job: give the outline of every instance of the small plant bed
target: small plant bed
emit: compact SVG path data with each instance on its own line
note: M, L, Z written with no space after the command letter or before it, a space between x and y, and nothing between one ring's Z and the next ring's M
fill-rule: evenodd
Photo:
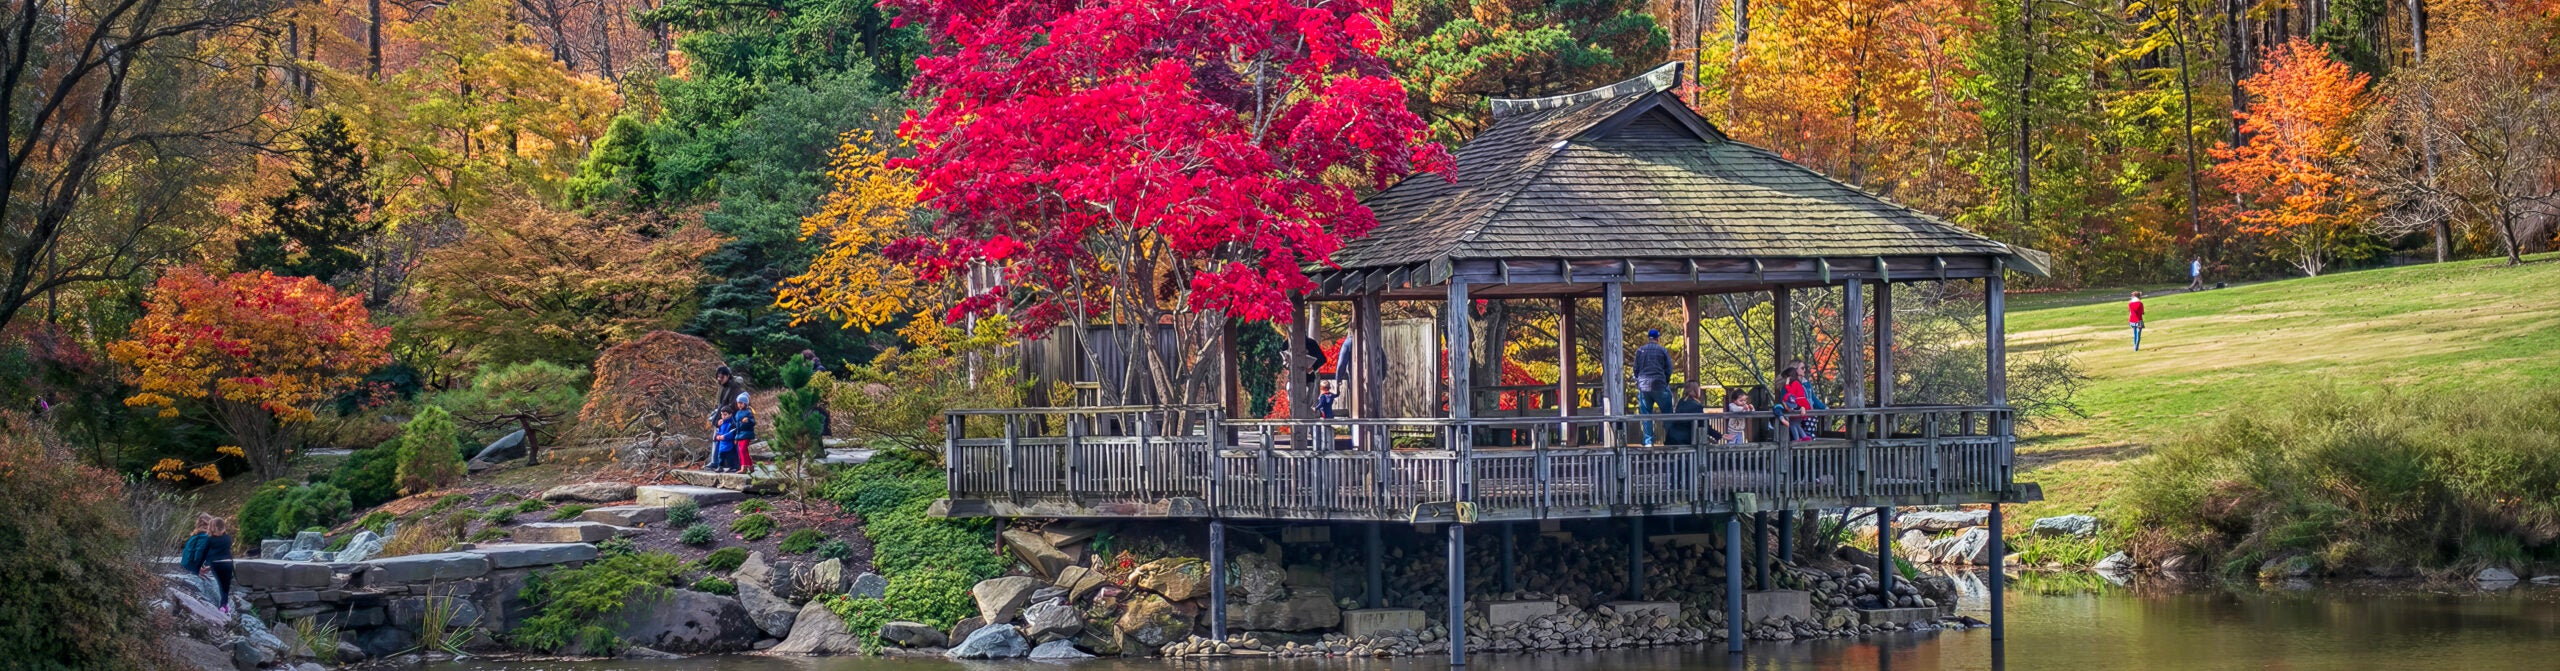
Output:
M848 576L872 569L872 549L861 528L860 519L833 502L813 499L805 506L789 497L779 496L700 506L691 523L709 529L709 542L697 545L684 543L685 524L658 523L632 539L640 550L672 553L688 561L687 584L701 577L726 577L726 571L702 572L696 564L713 553L734 547L743 552L761 552L770 561L786 559L805 565L832 557L844 560ZM759 516L770 521L770 528L753 540L745 540L737 529L750 529L764 525L756 521L740 525L741 519Z

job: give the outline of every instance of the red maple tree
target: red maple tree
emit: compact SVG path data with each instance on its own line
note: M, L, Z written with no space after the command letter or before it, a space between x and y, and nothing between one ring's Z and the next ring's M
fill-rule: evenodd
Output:
M1427 124L1406 109L1403 89L1377 54L1388 0L1314 3L1304 0L887 0L906 21L922 22L934 48L918 61L917 92L931 102L901 127L918 152L896 166L917 171L922 202L941 213L930 234L894 242L883 251L934 283L978 267L993 266L946 317L1009 309L1021 333L1039 333L1063 322L1166 326L1118 329L1129 351L1157 354L1130 358L1127 380L1150 386L1161 402L1203 398L1213 375L1200 363L1227 317L1258 322L1286 318L1289 295L1314 287L1302 271L1377 224L1358 196L1413 173L1446 171L1447 153L1429 141ZM1148 337L1172 339L1156 347L1143 344Z

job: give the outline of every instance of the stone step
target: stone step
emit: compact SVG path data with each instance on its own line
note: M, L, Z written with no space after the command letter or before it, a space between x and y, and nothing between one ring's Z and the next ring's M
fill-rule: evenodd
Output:
M826 450L826 456L820 459L819 463L834 465L856 465L866 463L877 455L877 450L857 448L830 448Z
M692 485L654 485L638 487L635 493L635 504L645 506L664 506L688 500L698 505L711 505L743 500L746 496L743 492L725 489Z
M1863 624L1874 625L1887 623L1910 624L1933 621L1937 619L1939 612L1936 607L1914 607L1912 608L1866 609L1857 609Z
M579 520L625 527L636 527L664 522L668 517L664 506L618 505L590 509L582 513Z
M520 543L594 543L612 538L625 527L588 521L546 522L522 524L511 528L511 538Z
M771 469L760 464L755 473L728 473L689 469L675 469L670 471L670 475L681 482L691 485L748 493L766 494L782 492L782 482Z
M588 561L598 557L596 546L585 543L509 543L505 544L483 544L475 546L466 552L485 556L493 569L505 569Z

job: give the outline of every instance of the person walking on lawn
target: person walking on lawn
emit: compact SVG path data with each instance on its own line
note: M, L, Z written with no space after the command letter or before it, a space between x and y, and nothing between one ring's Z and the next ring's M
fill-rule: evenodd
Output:
M2141 341L2145 324L2145 315L2141 292L2135 291L2131 295L2128 305L2129 323L2131 328L2133 343L2133 351L2141 351Z
M1674 405L1669 383L1672 361L1668 351L1658 343L1660 332L1657 328L1646 331L1646 341L1635 353L1633 371L1638 399L1638 414L1658 414L1672 412ZM1642 422L1643 443L1649 446L1656 445L1656 422Z

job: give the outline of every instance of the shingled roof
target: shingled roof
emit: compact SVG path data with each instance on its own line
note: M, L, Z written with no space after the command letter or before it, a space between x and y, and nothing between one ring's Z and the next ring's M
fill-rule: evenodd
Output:
M1381 222L1371 235L1349 243L1332 258L1345 270L1476 259L1637 258L1718 258L1757 259L1894 256L1986 256L2003 258L2019 269L2042 274L2043 254L2006 245L1824 176L1773 152L1727 138L1669 92L1680 74L1676 63L1608 87L1548 98L1494 101L1492 127L1458 149L1454 182L1439 175L1416 175L1364 200Z

